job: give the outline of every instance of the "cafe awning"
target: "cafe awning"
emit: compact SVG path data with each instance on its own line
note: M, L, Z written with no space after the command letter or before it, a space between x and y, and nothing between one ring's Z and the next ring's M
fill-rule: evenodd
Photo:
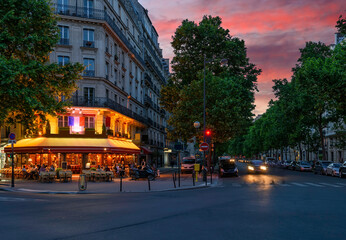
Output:
M141 147L143 154L148 155L148 154L152 154L153 152L149 149L146 147L141 146Z
M139 154L140 150L135 144L130 141L105 138L55 138L37 137L39 138L25 139L19 140L14 146L14 152L17 153L118 153ZM11 146L5 147L5 152L11 152Z

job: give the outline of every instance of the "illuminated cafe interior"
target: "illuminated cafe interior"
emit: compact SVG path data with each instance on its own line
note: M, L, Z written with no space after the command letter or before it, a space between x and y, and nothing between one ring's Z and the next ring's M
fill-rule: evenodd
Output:
M47 123L38 128L38 133L18 141L14 146L14 163L16 168L20 168L31 165L44 165L72 169L73 173L79 173L84 169L89 169L93 167L108 165L110 168L116 164L139 164L139 160L140 148L136 145L140 145L140 141L134 139L145 125L135 120L108 109L90 108L85 107L77 110L71 108L66 114L55 117L47 116ZM6 157L6 166L11 167L11 146L5 147Z

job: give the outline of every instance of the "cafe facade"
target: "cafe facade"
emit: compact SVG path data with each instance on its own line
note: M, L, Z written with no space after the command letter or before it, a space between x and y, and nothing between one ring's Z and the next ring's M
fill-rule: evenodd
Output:
M23 135L23 139L19 140L14 146L14 164L16 168L20 168L31 165L44 165L72 169L73 173L78 173L82 170L105 165L112 166L116 164L140 164L141 156L145 155L146 149L140 148L140 140L141 130L146 127L144 124L110 109L106 108L79 107L81 108L69 108L66 113L56 116L47 116L47 122L38 125L37 132L31 134ZM3 149L6 155L5 168L11 166L11 155L12 149L10 144Z

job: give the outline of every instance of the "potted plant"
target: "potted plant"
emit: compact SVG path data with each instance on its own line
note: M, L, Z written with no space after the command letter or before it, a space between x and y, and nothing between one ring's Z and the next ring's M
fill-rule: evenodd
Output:
M90 170L91 171L96 171L96 168L95 167L91 167Z
M58 180L60 178L59 173L62 169L63 168L57 168L56 170L56 174Z

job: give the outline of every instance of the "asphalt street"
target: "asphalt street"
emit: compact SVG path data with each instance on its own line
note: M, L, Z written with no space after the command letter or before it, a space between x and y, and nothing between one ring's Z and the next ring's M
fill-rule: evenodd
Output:
M247 174L244 164L240 163L240 177L222 178L218 187L191 190L141 193L87 194L83 195L63 194L38 194L7 192L0 192L1 221L0 234L2 240L13 239L154 239L271 239L275 240L296 239L346 239L346 228L345 224L346 208L346 179L316 175L308 172L297 172L281 169L270 169L267 174Z

